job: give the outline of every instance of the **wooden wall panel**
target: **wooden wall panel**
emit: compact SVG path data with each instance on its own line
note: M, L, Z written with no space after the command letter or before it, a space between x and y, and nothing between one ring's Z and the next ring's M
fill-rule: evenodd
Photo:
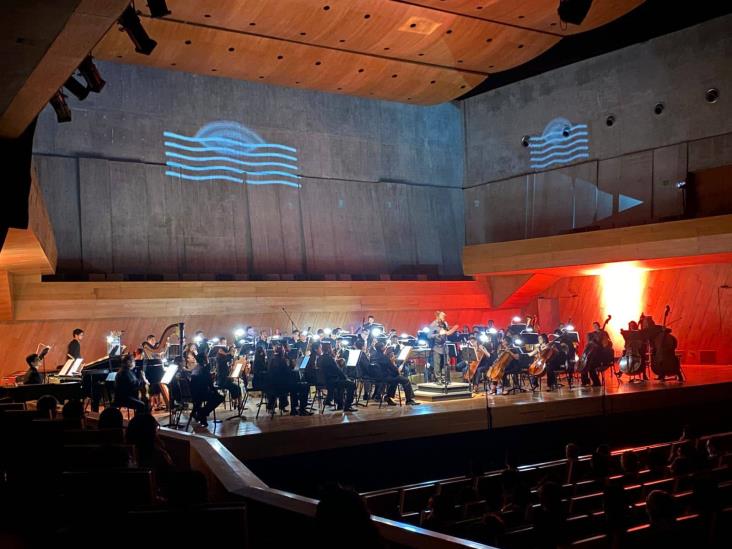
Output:
M82 255L84 271L90 273L100 272L105 273L114 272L112 251L113 247L112 227L113 207L111 197L109 165L108 161L86 158L79 158L79 201L81 205L80 218ZM128 216L134 216L135 212L128 212Z
M685 180L687 176L687 143L653 150L653 188L652 215L656 219L672 216L678 216L683 214L683 192L677 188L676 183Z
M727 316L732 307L732 290L720 287L726 284L732 287L732 264L716 264L693 267L654 270L647 273L643 302L639 308L661 322L666 303L671 306L672 312L669 318L669 325L679 342L679 350L686 351L687 363L698 362L698 350L715 350L718 363L732 363L732 348L729 344L732 339L732 327ZM592 276L562 278L537 299L555 299L559 301L560 319L565 322L570 319L581 333L589 331L592 321L603 319L611 310L603 310L601 296L602 291L598 276ZM615 318L610 325L614 331L622 327ZM538 301L530 306L536 311ZM555 326L542 326L546 330Z
M691 172L723 166L732 164L732 133L725 134L689 142L688 147L688 170Z
M647 151L599 161L598 170L598 189L614 195L614 214L611 218L599 219L597 224L603 227L647 222L651 216L651 186L653 174L653 155L651 151ZM618 214L618 194L623 194L642 201L642 204Z

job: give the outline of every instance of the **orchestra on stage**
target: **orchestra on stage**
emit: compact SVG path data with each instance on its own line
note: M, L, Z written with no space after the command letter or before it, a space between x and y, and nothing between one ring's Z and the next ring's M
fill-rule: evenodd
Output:
M262 407L270 414L310 415L330 409L348 414L372 403L380 406L396 406L403 401L408 406L418 405L419 388L425 385L440 388L461 384L473 394L504 395L522 392L555 391L563 386L602 386L606 372L636 384L649 379L649 368L660 381L673 376L680 382L684 380L676 349L676 339L666 325L668 307L661 325L645 314L620 331L626 344L617 357L606 328L612 317L593 323L592 329L582 337L571 324L562 324L547 334L538 327L535 317L514 317L508 326L499 329L491 319L486 325L467 326L449 325L445 311L436 311L433 321L413 335L386 328L371 315L349 330L338 328L298 329L293 322L291 334L284 334L279 330L258 330L250 326L233 331L233 338L208 336L199 330L188 340L183 322L167 326L158 337L149 334L140 344L122 342L122 331L107 335L108 355L85 364L82 351L83 329L74 329L64 364L47 372L44 360L50 346L43 345L26 358L28 368L17 380L31 392L33 385L58 386L76 382L93 412L104 406L114 406L137 410L166 411L179 419L181 410L190 410L190 417L205 427L210 416L223 402L241 418L250 395L259 415Z

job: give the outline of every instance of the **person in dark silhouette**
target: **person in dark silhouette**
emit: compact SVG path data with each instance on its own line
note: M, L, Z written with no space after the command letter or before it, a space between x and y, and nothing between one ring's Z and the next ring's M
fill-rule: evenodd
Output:
M23 384L27 385L36 384L40 384L43 382L42 377L38 369L41 363L41 359L39 355L34 353L27 356L26 361L28 368L23 378Z
M347 541L347 546L359 549L378 549L385 546L378 532L371 519L370 514L362 499L355 491L344 488L338 485L328 487L324 490L316 509L316 520L318 531L329 539Z

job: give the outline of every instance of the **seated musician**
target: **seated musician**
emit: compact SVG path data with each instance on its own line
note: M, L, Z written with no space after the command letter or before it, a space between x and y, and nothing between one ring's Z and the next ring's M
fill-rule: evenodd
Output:
M288 403L288 394L290 391L292 380L291 374L292 370L284 352L283 346L277 343L273 348L273 353L267 364L268 381L267 388L267 410L273 412L278 403L280 411L284 413L287 409ZM296 408L295 402L293 402L292 411L295 412Z
M137 412L141 412L145 410L145 404L139 397L139 393L143 383L134 372L135 362L133 355L128 354L123 357L118 371L115 376L114 389L114 400L112 405L117 408L123 407L133 409Z
M297 359L291 358L290 347L286 344L282 344L282 352L288 365L287 389L290 394L291 410L290 415L311 416L312 412L308 411L308 402L310 391L310 384L305 380L301 378L300 372L297 368Z
M232 380L230 376L231 372L231 364L233 360L233 356L230 349L226 348L226 338L221 338L219 343L223 342L222 346L217 350L216 361L216 385L219 389L229 391L230 397L232 401L233 405L237 406L241 395L241 390L238 384Z
M266 356L266 352L264 348L258 345L255 350L254 358L252 366L252 388L254 391L258 391L262 390L264 384L262 380L266 377L267 371Z
M478 364L474 374L470 380L468 380L473 388L474 392L478 392L478 387L481 379L492 363L492 359L487 349L479 343L477 338L474 334L468 337L467 345L475 351ZM469 368L469 363L465 362L465 368Z
M552 346L556 347L553 355L547 359L545 366L545 370L547 377L547 391L553 391L557 389L557 384L556 373L562 365L562 352L559 344L550 343L547 333L543 333L538 335L538 344L528 355L535 358ZM530 381L533 388L538 384L538 380L532 377Z
M591 380L593 387L598 387L602 385L599 375L599 371L605 364L608 359L607 349L609 348L610 352L609 360L612 360L612 347L609 335L596 320L593 324L593 332L588 333L588 342L586 346L585 352L588 358L587 363L581 374L582 386L588 386Z
M511 356L511 360L505 368L500 380L492 380L491 385L492 385L491 392L498 395L498 389L503 390L504 380L507 375L514 372L518 368L519 360L519 352L513 347L512 338L505 334L500 341L499 348L497 353L496 362L502 354L507 353Z
M326 384L330 396L331 390L336 405L336 409L346 412L350 412L357 411L352 407L355 388L355 384L352 380L348 379L345 373L337 364L332 354L332 350L330 345L317 345L321 348L318 352L317 367L322 369Z
M193 370L198 363L198 347L196 343L190 343L187 347L184 356L184 367L189 373Z
M390 406L395 406L396 404L393 399L397 389L397 385L401 385L404 391L407 405L417 405L421 404L414 399L414 391L408 378L400 374L398 367L396 365L396 358L391 348L384 348L383 343L380 342L376 344L376 348L378 355L374 361L381 369L382 378L387 386L386 403Z
M646 353L642 351L643 343L639 329L639 323L631 319L628 324L628 330L619 330L625 341L625 347L621 356L627 357L631 360L636 359L640 359L641 376L643 380L648 380L647 371L647 364Z
M198 364L191 375L191 395L193 403L193 408L190 416L195 419L204 427L208 426L207 418L210 413L224 401L224 397L217 391L213 384L210 366L208 362L202 365Z
M42 377L38 369L41 363L41 359L39 355L34 353L27 356L26 359L28 369L23 379L23 384L27 385L43 383Z
M380 377L380 375L375 376L371 368L371 364L366 349L366 341L360 337L355 340L354 345L355 349L360 351L359 357L356 366L356 372L357 378L363 379L363 393L368 400L375 387L374 381Z

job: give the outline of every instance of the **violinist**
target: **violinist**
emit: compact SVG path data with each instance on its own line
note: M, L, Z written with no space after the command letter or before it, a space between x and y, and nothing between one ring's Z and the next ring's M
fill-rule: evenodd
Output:
M458 326L454 324L450 329L446 321L446 313L443 311L436 311L435 316L435 320L429 325L430 337L432 340L432 362L433 374L437 381L441 383L445 381L449 384L449 366L446 347L447 338L457 330Z

